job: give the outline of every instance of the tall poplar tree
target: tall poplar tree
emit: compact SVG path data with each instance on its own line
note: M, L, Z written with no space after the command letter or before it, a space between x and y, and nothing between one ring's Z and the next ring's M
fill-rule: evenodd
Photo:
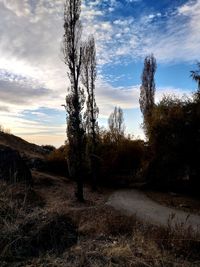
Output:
M124 138L125 126L124 121L123 110L119 107L115 107L113 112L110 115L108 119L108 124L111 137L111 141L117 144Z
M68 89L68 93L66 97L66 103L65 107L67 114L67 134L69 146L69 157L68 159L70 172L72 176L76 179L77 183L77 187L76 196L79 201L83 201L83 168L84 146L84 131L82 115L82 111L84 104L84 92L80 85L80 77L81 73L82 61L83 49L81 39L82 31L82 27L80 19L81 9L81 0L66 0L65 4L64 15L64 27L63 46L64 62L68 68L67 74L70 81L70 85Z
M98 124L97 120L98 118L99 110L96 103L95 96L95 83L97 74L96 67L96 53L95 40L93 36L90 36L84 45L83 50L83 54L82 77L82 82L86 89L87 93L86 109L85 116L85 121L86 129L88 140L88 147L89 157L91 168L92 173L93 189L96 189L96 171L97 167L96 160L97 160L96 155L97 140Z
M154 106L155 100L155 80L154 78L157 67L157 65L155 57L154 57L152 53L151 55L147 56L144 61L144 66L142 76L142 84L140 88L140 97L139 102L140 104L140 108L144 118L144 129L145 129L147 136L151 120L152 111Z

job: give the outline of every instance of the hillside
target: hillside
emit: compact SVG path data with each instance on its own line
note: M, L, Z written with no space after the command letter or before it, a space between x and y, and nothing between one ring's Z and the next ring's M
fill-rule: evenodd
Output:
M43 158L46 153L45 149L38 145L30 143L15 135L2 132L0 132L0 144L7 146L8 146L13 149L18 150L22 156L25 156L29 158Z

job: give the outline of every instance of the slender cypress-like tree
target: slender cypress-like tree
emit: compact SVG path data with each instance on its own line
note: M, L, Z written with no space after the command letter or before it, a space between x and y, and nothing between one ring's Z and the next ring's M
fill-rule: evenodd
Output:
M197 64L198 70L192 71L191 72L191 76L195 82L196 81L198 84L198 93L200 93L200 62L197 62Z
M142 84L140 88L140 98L139 100L140 104L140 108L144 118L144 128L147 135L148 135L148 131L150 123L152 112L154 105L155 99L154 101L155 95L155 82L154 78L157 67L156 60L152 53L151 55L147 56L144 61L144 67L142 75Z
M117 145L124 137L125 126L124 122L123 111L120 107L115 107L113 112L110 115L108 120L108 124L110 132L111 137L111 141L116 143Z
M85 123L88 140L88 147L89 157L91 168L92 173L93 189L96 189L96 171L97 167L96 160L97 160L96 155L97 140L98 124L97 120L99 112L96 102L95 97L95 84L97 72L96 69L96 53L95 40L93 36L90 36L84 45L83 50L83 54L82 77L82 82L85 87L87 91L87 100L86 104L87 104L85 115Z
M76 196L79 201L83 201L83 168L84 146L84 130L82 116L82 111L84 104L84 92L80 86L80 80L82 61L83 50L82 45L81 39L82 31L82 26L80 21L81 5L81 0L66 0L64 12L64 28L63 45L64 63L68 66L68 71L67 73L70 81L70 85L68 89L68 93L66 97L66 103L65 107L67 114L67 134L69 146L69 156L68 160L70 172L72 176L76 179L77 183L77 187Z

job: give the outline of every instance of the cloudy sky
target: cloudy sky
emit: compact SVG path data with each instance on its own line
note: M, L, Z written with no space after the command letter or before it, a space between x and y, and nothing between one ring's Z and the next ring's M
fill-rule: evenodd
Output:
M127 132L134 135L144 137L140 125L142 120L138 102L139 96L139 89L144 58L147 54L154 53L158 63L158 68L156 76L156 84L157 88L156 97L157 101L164 93L168 93L181 95L190 93L196 89L196 84L190 79L190 70L195 69L196 60L200 60L200 0L84 0L82 4L82 20L84 28L84 36L92 32L95 36L97 45L98 63L98 78L96 87L97 101L100 111L100 124L106 126L108 116L115 106L121 106L124 110ZM12 133L22 137L29 141L41 144L53 144L58 146L64 143L65 137L65 113L61 105L65 102L66 89L69 83L67 79L66 68L62 60L61 43L63 32L63 0L0 0L0 124L6 128L10 128Z

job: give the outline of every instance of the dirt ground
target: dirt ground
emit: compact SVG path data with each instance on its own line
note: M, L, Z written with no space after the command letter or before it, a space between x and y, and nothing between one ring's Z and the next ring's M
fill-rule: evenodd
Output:
M55 210L64 209L71 209L75 208L77 209L81 208L85 208L103 205L106 201L108 197L112 190L107 189L103 188L99 188L96 192L92 191L89 185L84 185L84 189L85 203L80 203L76 201L75 194L76 184L68 178L51 174L40 172L33 171L32 173L34 182L34 187L37 192L45 201L47 209Z

